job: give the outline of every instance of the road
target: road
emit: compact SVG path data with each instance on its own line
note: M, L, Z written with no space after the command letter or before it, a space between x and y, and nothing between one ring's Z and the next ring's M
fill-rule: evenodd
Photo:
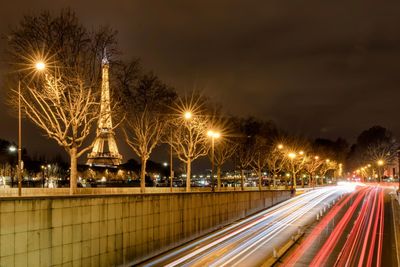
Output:
M283 266L397 266L397 261L395 247L391 245L394 243L393 222L392 213L390 207L391 204L388 192L389 190L379 186L364 186L349 194L338 202L326 215L320 222L312 226L298 245L288 252L282 263L276 265Z
M285 244L294 236L316 220L317 214L319 214L344 195L355 189L341 186L323 188L307 192L275 206L231 225L220 230L186 244L141 264L140 266L260 266L273 256L274 250L280 248Z

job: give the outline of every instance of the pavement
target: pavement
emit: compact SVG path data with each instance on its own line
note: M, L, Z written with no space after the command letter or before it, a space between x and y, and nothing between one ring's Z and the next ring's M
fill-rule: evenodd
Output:
M395 248L396 254L396 259L399 264L400 264L400 217L400 198L398 194L393 190L390 194L390 206L392 213L393 218L394 240L393 244Z

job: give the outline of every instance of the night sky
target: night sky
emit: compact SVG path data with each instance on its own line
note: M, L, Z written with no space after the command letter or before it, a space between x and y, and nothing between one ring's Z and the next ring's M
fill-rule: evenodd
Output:
M70 7L74 9L84 24L90 27L102 24L108 24L119 31L119 44L127 58L140 57L145 68L154 71L164 80L182 92L186 90L201 89L222 105L230 114L246 116L251 115L273 120L281 127L293 133L316 137L334 138L341 136L351 141L363 130L375 124L380 124L393 130L396 135L400 135L400 126L397 122L400 97L400 1L310 1L281 0L273 1L217 1L213 0L191 1L127 1L42 0L28 1L15 0L0 2L0 31L3 35L11 25L15 25L25 13L38 12L45 8L56 12L63 7ZM63 153L54 142L46 140L37 129L24 123L24 144L32 152ZM16 140L17 120L3 111L0 116L0 138ZM120 140L119 145L125 158L129 156L125 144ZM161 160L166 156L159 152L156 160ZM2 75L6 70L3 63L0 69ZM8 89L1 84L2 95ZM4 50L4 41L0 41L0 49Z

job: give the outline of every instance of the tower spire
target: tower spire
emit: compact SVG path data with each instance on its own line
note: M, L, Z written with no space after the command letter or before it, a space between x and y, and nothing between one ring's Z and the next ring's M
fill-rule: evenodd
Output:
M105 46L104 48L102 61L102 65L108 65L109 63L109 61L107 55L107 50Z
M111 114L112 114L110 100L109 77L109 61L108 61L106 48L104 48L104 52L102 62L102 75L100 109L100 113L97 130L97 134L92 151L92 152L88 154L88 159L87 164L90 165L112 167L121 164L122 157L119 153L117 145L115 139L115 134L113 130Z

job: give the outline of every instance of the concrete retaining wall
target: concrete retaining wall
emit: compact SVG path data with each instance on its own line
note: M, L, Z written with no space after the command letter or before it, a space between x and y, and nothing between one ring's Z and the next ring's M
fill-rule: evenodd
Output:
M132 264L176 246L246 216L289 198L291 194L287 191L246 191L242 192L192 193L82 196L28 197L14 198L0 198L0 266L107 266Z
M88 195L111 194L141 194L139 187L97 187L93 188L76 188L76 195ZM67 188L22 188L22 196L54 196L69 195L71 189ZM0 197L14 197L18 196L18 188L0 188ZM156 194L165 193L171 193L171 190L169 187L146 187L146 193ZM208 187L192 187L191 190L193 192L210 192L212 188ZM226 187L222 187L220 191L226 192L227 191L240 191L240 188ZM185 192L186 188L182 187L173 187L172 190L173 193ZM245 187L244 190L247 191L259 191L259 187ZM274 189L281 190L285 190L285 186L281 186ZM267 190L270 188L263 188L263 190Z

